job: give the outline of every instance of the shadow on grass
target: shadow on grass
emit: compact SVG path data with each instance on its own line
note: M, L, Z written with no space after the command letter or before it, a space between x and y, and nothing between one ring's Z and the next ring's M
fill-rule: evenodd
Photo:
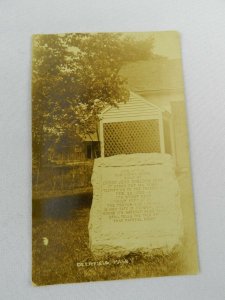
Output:
M143 277L174 275L183 273L183 263L182 249L176 249L168 254L164 254L159 251L155 252L154 255L149 256L132 253L119 259L111 256L96 259L93 255L88 246L88 225L92 194L87 194L74 197L69 197L37 200L33 204L33 266L32 270L33 276L33 282L37 285L43 285L63 283L123 279ZM47 246L43 242L44 237L48 242Z

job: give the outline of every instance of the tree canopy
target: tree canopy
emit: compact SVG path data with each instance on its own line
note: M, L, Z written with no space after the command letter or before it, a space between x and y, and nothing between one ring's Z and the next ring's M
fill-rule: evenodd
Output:
M42 35L34 35L33 39L32 84L32 97L33 103L32 107L33 115L33 148L36 154L44 153L52 145L60 145L62 142L69 141L74 143L80 136L91 136L96 130L97 116L102 109L107 105L117 106L120 101L126 102L129 96L126 79L121 76L119 71L123 65L129 62L148 59L152 55L153 41L151 37L141 40L136 40L131 36L119 33L98 33L92 34L78 33L76 34Z

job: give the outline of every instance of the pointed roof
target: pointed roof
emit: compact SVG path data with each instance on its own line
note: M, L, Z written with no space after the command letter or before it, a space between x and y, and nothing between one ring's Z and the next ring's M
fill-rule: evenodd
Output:
M106 107L101 113L100 116L99 114L100 119L116 119L120 120L118 119L136 118L140 117L141 118L149 118L153 117L158 118L160 113L161 113L161 109L157 106L148 101L141 96L133 92L130 92L130 96L128 101L126 103L122 102L118 103L118 107L110 106Z

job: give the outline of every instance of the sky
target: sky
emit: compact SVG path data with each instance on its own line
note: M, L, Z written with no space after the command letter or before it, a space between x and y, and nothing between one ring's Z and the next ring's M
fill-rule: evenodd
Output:
M175 31L160 31L158 32L145 32L127 33L127 34L132 36L139 40L147 38L148 36L152 36L154 39L154 47L153 51L155 54L168 57L170 59L180 59L181 57L179 40L180 38L179 33Z
M180 36L178 32L174 31L160 31L156 32L127 32L123 34L133 37L137 40L140 40L148 38L149 36L153 37L154 41L154 45L153 52L158 55L163 56L165 56L170 59L180 59L181 57L180 44ZM78 48L74 47L69 48L75 52L77 52Z
M154 53L158 54L159 55L166 56L171 59L180 59L181 57L180 44L180 38L179 33L174 31L169 31L171 32L155 32L152 34L154 38L155 41L154 46Z

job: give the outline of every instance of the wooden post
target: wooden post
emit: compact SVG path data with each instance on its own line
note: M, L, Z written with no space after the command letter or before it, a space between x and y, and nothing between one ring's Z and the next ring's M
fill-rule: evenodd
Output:
M159 127L160 143L160 152L164 154L165 152L165 147L164 134L163 123L162 114L160 114L159 123Z
M103 127L104 129L103 124L103 120L100 120L100 131L99 129L100 133L100 143L101 153L101 157L104 157L104 138Z
M173 124L171 118L171 117L170 115L169 122L170 132L171 146L172 154L175 159L176 154L175 153L175 144L174 135Z

